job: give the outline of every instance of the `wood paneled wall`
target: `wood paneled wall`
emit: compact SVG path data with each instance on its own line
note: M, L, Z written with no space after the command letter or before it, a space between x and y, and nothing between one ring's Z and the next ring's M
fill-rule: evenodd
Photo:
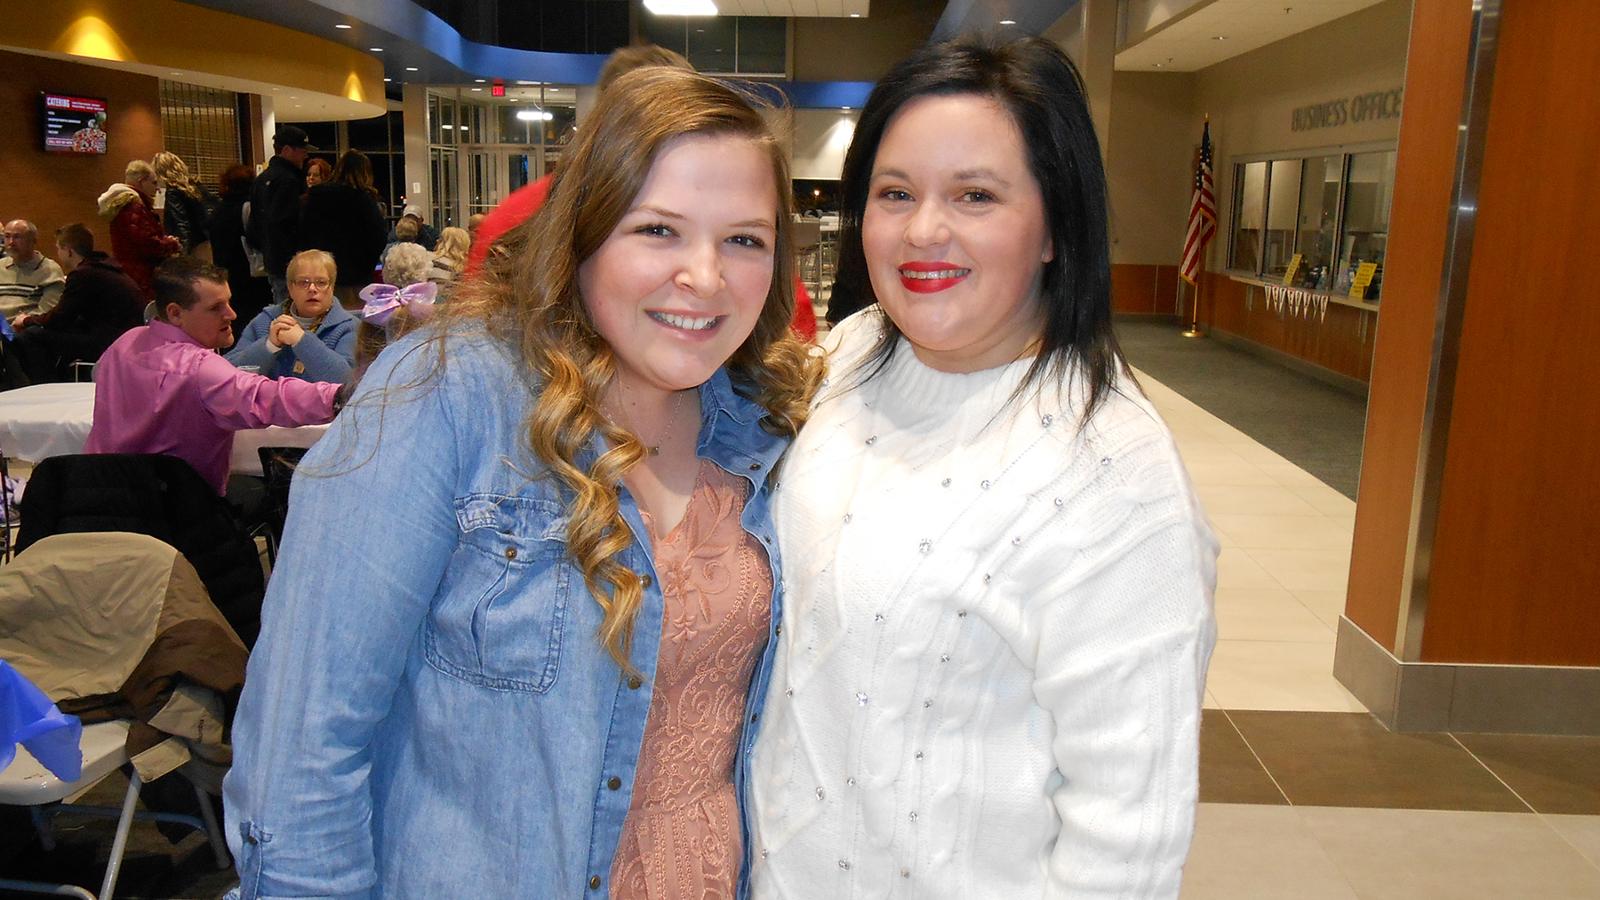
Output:
M1346 616L1384 647L1395 649L1409 527L1445 243L1471 23L1471 6L1460 0L1415 0L1406 73L1407 103L1401 127L1381 321L1378 326L1369 395Z
M1536 4L1506 2L1503 7L1475 236L1437 529L1423 649L1424 661L1600 666L1600 384L1594 361L1600 354L1600 305L1596 305L1596 261L1600 230L1594 195L1600 169L1600 5L1590 0L1549 0Z
M1177 296L1178 271L1175 265L1115 264L1112 267L1112 303L1114 312L1121 314L1175 315L1180 313ZM1181 313L1187 314L1194 290L1186 285Z
M1208 272L1203 279L1206 295L1202 302L1203 322L1211 329L1228 333L1357 381L1367 382L1370 378L1378 312L1330 302L1324 314L1302 314L1269 308L1262 288Z

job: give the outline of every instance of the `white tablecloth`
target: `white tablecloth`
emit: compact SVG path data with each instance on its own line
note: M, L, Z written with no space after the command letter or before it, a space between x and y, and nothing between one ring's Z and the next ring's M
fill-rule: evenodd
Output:
M91 383L36 385L0 393L0 449L9 457L35 464L51 456L82 453L92 422L95 386ZM257 449L264 446L310 447L326 432L327 425L292 427L276 427L236 432L230 463L232 473L260 476L262 472Z

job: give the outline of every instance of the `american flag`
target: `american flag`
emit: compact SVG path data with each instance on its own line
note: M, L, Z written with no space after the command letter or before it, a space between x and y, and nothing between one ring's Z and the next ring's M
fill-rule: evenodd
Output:
M1191 284L1196 284L1201 270L1206 247L1216 232L1216 204L1214 192L1212 161L1212 147L1209 132L1209 122L1205 123L1194 179L1194 186L1180 268L1180 276Z

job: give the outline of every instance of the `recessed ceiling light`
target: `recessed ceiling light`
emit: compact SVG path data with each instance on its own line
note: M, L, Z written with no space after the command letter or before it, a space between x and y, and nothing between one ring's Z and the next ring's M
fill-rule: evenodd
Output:
M847 106L843 106L840 108L842 112L843 111L847 112L851 110L851 107Z
M518 98L512 97L511 98L507 98L509 103L513 103L518 102Z
M1011 26L1016 24L1016 21L1011 19L1003 19L998 23L1003 26Z
M369 50L371 52L384 52L384 48L380 47L370 47Z
M382 80L387 83L392 82L392 78L388 77L386 77Z
M479 78L474 80L474 82L480 84L486 83L486 79Z
M420 70L416 67L408 66L404 69L409 72L416 72Z
M1213 40L1222 41L1229 39L1226 35L1217 35L1213 36Z
M481 92L483 89L480 87L474 87L470 89L473 92Z
M348 24L341 23L334 26L337 29L344 30L348 30L354 27Z

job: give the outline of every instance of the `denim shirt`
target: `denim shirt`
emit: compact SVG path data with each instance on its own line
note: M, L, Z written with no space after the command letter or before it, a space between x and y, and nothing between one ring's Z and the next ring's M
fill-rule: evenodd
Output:
M619 496L634 541L618 560L647 577L630 656L641 678L626 678L597 638L602 613L566 552L566 503L553 477L527 446L525 424L533 394L508 350L480 334L450 336L445 368L424 381L440 356L423 331L390 346L368 370L354 399L307 457L293 482L290 512L233 730L234 764L224 786L228 839L240 872L242 897L605 897L631 794L651 697L663 616L663 599L637 505L625 488ZM746 776L781 620L778 552L770 519L768 476L788 442L759 428L764 409L736 393L725 371L702 386L698 454L752 484L742 526L766 549L775 584L768 641L752 677L734 775L747 849ZM598 437L578 462L585 466L599 448Z

